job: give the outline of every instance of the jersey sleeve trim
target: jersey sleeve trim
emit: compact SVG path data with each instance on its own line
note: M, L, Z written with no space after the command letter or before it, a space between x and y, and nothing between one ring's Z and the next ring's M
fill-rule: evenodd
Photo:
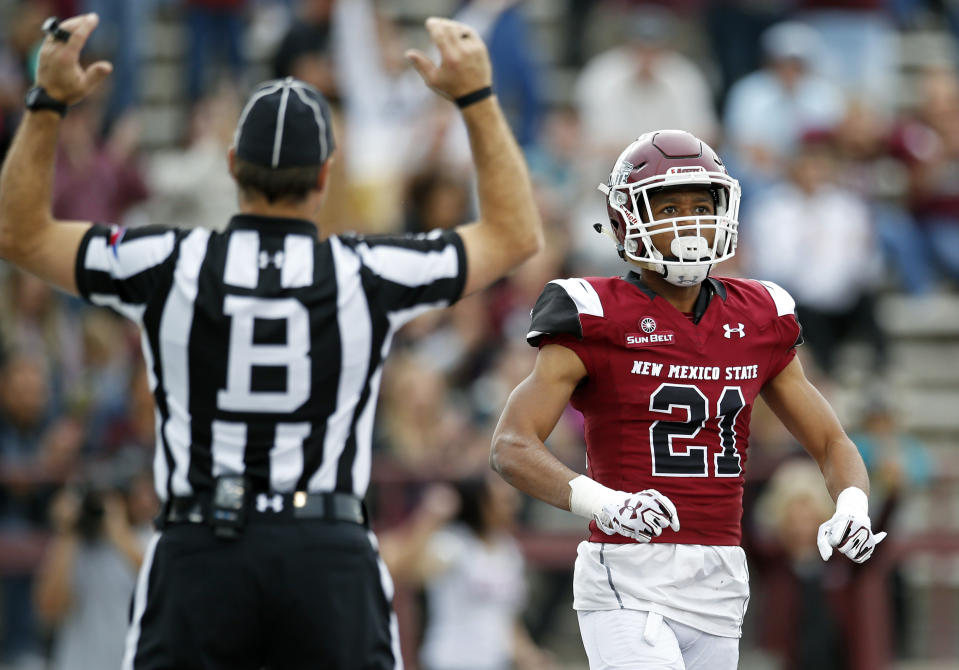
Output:
M575 304L579 314L583 314L601 317L604 317L604 312L601 300L598 294L590 283L584 279L578 278L573 279L559 279L551 281L550 284L556 284L563 288Z
M773 282L760 280L759 283L765 288L772 298L777 309L777 316L794 315L796 309L794 300L788 292L780 286Z
M531 324L526 341L533 347L539 346L542 337L548 335L571 335L579 339L584 338L580 315L604 316L602 303L594 288L584 279L561 279L549 282L538 299L531 313Z

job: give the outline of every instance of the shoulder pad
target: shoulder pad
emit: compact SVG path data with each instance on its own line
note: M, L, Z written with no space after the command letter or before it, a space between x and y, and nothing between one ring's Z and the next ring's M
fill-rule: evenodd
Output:
M795 301L787 291L777 284L773 282L760 280L759 282L769 293L776 307L778 316L783 316L795 314Z
M553 280L548 283L539 297L531 313L531 325L526 339L531 345L537 346L542 335L570 334L582 340L583 334L580 315L604 316L603 306L599 296L591 284L583 278Z

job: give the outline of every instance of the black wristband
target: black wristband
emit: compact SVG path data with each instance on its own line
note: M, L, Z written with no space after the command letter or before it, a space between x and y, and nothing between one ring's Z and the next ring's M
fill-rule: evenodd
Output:
M58 113L61 117L66 115L68 105L50 96L43 87L35 86L27 92L25 99L25 105L27 109L33 111L48 110Z
M493 90L491 86L487 86L456 98L454 101L457 106L461 109L487 98L493 95Z

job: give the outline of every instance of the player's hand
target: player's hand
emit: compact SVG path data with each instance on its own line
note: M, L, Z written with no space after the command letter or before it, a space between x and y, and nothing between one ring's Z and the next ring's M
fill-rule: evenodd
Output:
M405 54L429 87L442 96L451 100L491 85L492 79L492 70L486 46L475 30L465 24L445 18L430 17L426 20L425 25L431 40L439 50L441 60L438 66L421 51L410 49Z
M817 544L823 560L828 560L832 553L834 547L844 554L856 563L863 563L872 555L876 546L887 536L886 532L872 533L871 522L867 515L849 513L837 511L830 520L820 525L817 538Z
M45 37L39 53L37 71L37 84L45 89L51 97L67 104L74 104L86 97L112 72L112 65L106 61L98 61L85 68L79 62L80 53L88 38L99 22L98 16L92 13L72 17L61 22L60 27L70 32L71 36L67 42L59 42L49 35Z
M636 493L626 494L626 498L618 502L604 505L601 512L595 516L598 527L608 535L619 534L643 542L649 542L653 536L660 536L666 527L678 532L680 526L677 511L673 503L665 496L652 488Z

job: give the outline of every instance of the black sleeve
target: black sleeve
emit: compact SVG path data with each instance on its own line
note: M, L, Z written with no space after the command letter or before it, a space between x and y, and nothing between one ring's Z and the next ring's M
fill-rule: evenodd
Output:
M571 335L579 339L583 339L583 332L578 309L574 301L563 287L552 282L547 284L537 300L531 312L531 324L526 339L531 346L538 347L543 335Z

